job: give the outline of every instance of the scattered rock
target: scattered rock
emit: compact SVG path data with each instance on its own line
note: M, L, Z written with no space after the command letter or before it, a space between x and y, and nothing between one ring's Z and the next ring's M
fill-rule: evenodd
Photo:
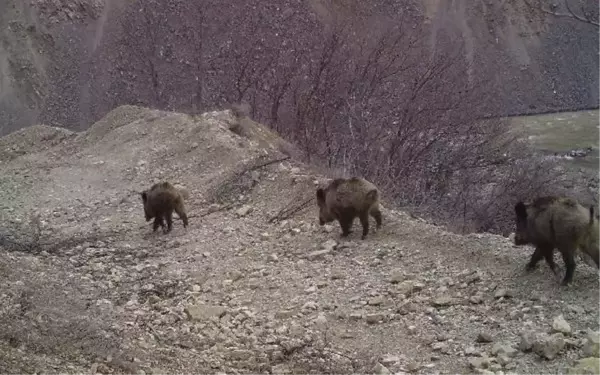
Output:
M497 356L502 355L508 357L514 357L517 353L517 349L516 349L511 345L507 343L496 343L492 346L491 353L492 355Z
M271 374L291 374L292 372L288 365L281 363L283 364L278 364L271 367Z
M583 352L585 356L590 357L600 357L600 333L598 332L589 331L584 341L583 348Z
M449 345L443 342L437 342L432 344L432 348L434 351L438 351L444 354L447 354L449 351Z
M335 250L335 249L338 245L336 241L332 239L330 239L328 240L322 244L321 245L321 249L324 250L331 252L331 251Z
M236 212L237 216L242 217L246 216L247 215L252 212L253 208L252 206L248 205L243 205L243 206L239 208Z
M397 356L391 355L386 355L381 359L381 363L386 366L392 365L399 362L400 360L401 359Z
M512 292L506 289L501 289L503 288L499 289L495 292L494 297L497 299L504 297L505 298L510 298L513 296Z
M370 298L368 301L368 305L374 306L378 306L382 304L383 304L384 301L382 296L375 296L377 297Z
M319 250L311 252L305 257L309 260L314 261L312 260L322 259L323 257L332 252L329 250Z
M434 306L438 307L445 306L449 306L453 304L455 302L454 301L451 297L447 296L442 296L435 298L432 303Z
M184 311L190 320L199 321L209 320L214 317L219 318L226 314L227 310L225 307L221 306L206 305L202 304L187 306Z
M557 357L558 353L565 347L565 343L564 336L560 333L556 333L551 335L543 334L538 334L532 347L533 351L541 357L546 359L551 360Z
M469 357L468 360L469 367L473 369L481 369L486 368L488 367L490 362L488 357Z
M476 342L483 343L489 343L493 342L493 338L491 334L487 332L480 332L477 337L476 340Z
M379 374L389 374L391 373L389 369L382 364L378 362L375 366L374 371L374 373Z
M532 350L534 343L536 339L536 336L534 332L522 332L520 336L521 339L518 347L520 351L527 352L531 350Z
M571 328L569 324L564 318L564 317L561 313L559 316L555 317L552 324L552 328L555 332L559 332L565 334L570 334L571 332Z
M404 271L400 269L396 269L392 271L390 275L390 283L395 284L402 282L405 278L404 273Z
M365 317L366 322L369 324L375 324L381 322L385 320L385 315L380 313L375 313L377 314L367 314Z

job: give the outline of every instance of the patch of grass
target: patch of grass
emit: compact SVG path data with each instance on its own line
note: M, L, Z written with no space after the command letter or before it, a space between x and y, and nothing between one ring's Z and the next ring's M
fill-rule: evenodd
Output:
M533 145L541 151L550 154L567 152L571 149L593 147L593 152L584 158L575 158L571 160L565 160L565 164L592 169L598 172L599 154L599 117L600 111L596 110L568 112L550 114L515 117L511 119L514 131L518 132L528 139Z

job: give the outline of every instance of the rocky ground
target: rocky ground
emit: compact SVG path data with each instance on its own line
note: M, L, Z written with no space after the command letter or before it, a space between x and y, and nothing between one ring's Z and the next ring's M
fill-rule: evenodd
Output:
M523 271L532 249L513 247L509 239L491 235L456 235L386 206L383 228L360 241L358 220L349 239L340 239L338 225L319 227L314 196L315 184L323 179L306 166L290 160L260 166L283 157L273 137L256 124L246 121L247 132L231 131L238 122L227 112L208 113L197 117L127 106L117 108L85 132L75 133L38 125L0 139L0 324L0 373L139 373L401 373L561 373L574 366L598 372L598 272L580 260L572 286L563 288L545 265L528 274ZM145 222L138 192L163 178L183 185L191 192L186 204L191 223L185 230L177 219L170 234L152 233L151 223Z

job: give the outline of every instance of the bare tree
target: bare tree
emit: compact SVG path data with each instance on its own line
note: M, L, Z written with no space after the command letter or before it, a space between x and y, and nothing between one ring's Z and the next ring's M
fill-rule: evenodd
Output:
M598 18L598 2L589 0L563 0L559 3L551 3L541 0L523 0L529 9L536 11L540 11L545 14L551 15L555 17L564 17L573 19L596 26L600 25Z

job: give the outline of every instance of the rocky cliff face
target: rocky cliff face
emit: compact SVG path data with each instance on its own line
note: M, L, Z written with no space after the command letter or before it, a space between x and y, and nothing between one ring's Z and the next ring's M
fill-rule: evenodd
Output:
M448 40L463 40L465 60L471 64L470 75L473 79L484 77L494 82L493 95L498 100L490 108L491 115L498 115L595 107L598 103L598 27L566 18L549 18L533 12L518 0L500 2L488 1L382 1L368 9L359 4L288 1L261 2L246 0L232 7L210 0L201 3L182 0L168 5L153 1L123 4L106 0L38 0L26 1L6 0L0 8L0 132L4 134L21 127L41 122L76 129L83 129L116 106L122 104L142 104L177 110L206 110L240 98L231 92L243 92L230 81L240 71L235 66L236 56L224 53L235 44L244 45L249 37L259 35L258 39L281 38L290 50L305 44L310 32L331 20L322 11L326 6L339 12L368 14L378 12L413 18L429 25L432 53ZM260 29L250 24L251 20L260 20Z
M439 36L451 32L453 36L464 39L466 59L474 64L472 75L488 77L496 82L498 99L502 98L504 105L502 109L505 114L535 113L547 111L598 107L598 27L570 18L558 18L535 12L522 1L506 1L502 2L483 0L472 1L464 0L450 2L437 0L424 0L426 13L433 29L432 38L434 49ZM597 2L589 1L584 3L594 15L597 20ZM557 12L565 14L565 10L558 7Z

